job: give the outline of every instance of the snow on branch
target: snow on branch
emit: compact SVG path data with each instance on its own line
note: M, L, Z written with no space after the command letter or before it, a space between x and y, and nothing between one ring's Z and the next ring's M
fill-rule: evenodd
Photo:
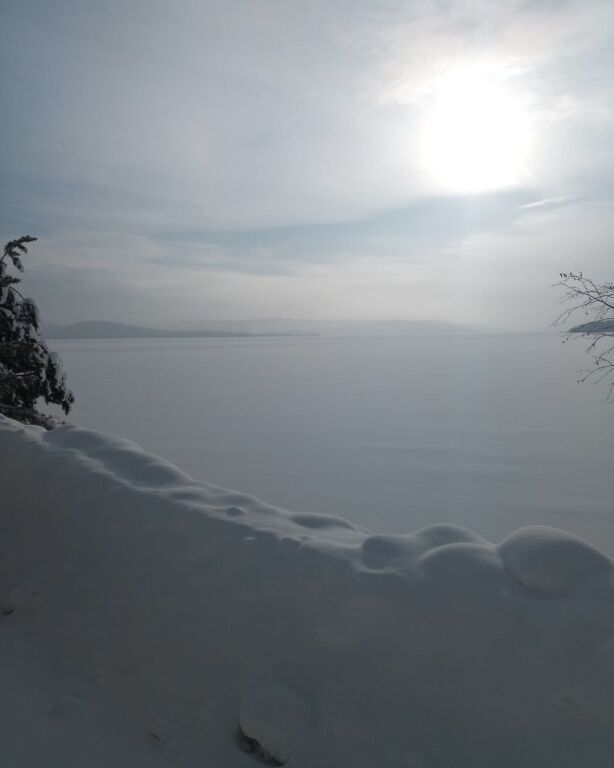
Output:
M20 272L24 269L21 257L27 253L27 245L38 238L27 235L6 243L0 261L0 413L27 423L51 428L54 423L52 418L38 412L37 403L41 398L46 403L59 404L65 413L69 412L74 400L73 394L67 387L61 361L57 355L49 351L45 342L40 335L41 322L37 304L31 299L26 297L15 287L20 281L19 277L7 271L10 265Z

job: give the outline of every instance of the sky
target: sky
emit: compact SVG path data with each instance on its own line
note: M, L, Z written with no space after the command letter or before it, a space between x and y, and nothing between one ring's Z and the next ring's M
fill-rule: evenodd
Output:
M0 84L2 103L0 234L7 240L25 233L39 236L27 258L22 290L36 299L45 320L62 323L93 319L172 327L206 327L207 322L261 318L446 320L489 330L547 330L558 313L559 292L552 286L561 271L581 270L599 280L613 280L614 206L614 6L610 0L179 0L20 0L0 8Z

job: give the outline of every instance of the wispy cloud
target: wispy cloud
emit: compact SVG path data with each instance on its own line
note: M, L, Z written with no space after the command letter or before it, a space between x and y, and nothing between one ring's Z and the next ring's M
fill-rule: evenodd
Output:
M162 0L94 3L24 1L5 5L0 33L0 82L6 107L3 129L0 231L8 237L26 231L45 236L36 249L67 275L80 276L72 286L85 300L66 302L50 267L33 257L31 279L56 315L128 310L154 323L161 304L150 297L184 295L225 312L258 312L268 299L285 308L276 291L283 281L304 316L325 306L322 274L342 293L341 273L360 284L363 304L375 312L397 294L391 274L403 275L407 311L437 293L443 276L460 279L453 265L477 238L488 237L506 253L532 212L568 206L585 212L579 201L612 198L614 158L610 150L614 99L614 37L609 0L514 0L508 3L424 0L276 2L183 0L172 6ZM489 67L490 76L515 90L531 114L534 151L520 187L477 198L445 196L426 172L418 136L422 114L436 79L465 64ZM370 300L362 281L366 264L374 291ZM227 286L244 278L244 288L233 293ZM221 306L210 289L214 284L226 302Z
M520 208L525 210L538 209L558 208L562 206L571 204L577 200L572 197L564 197L555 197L538 199L520 206Z

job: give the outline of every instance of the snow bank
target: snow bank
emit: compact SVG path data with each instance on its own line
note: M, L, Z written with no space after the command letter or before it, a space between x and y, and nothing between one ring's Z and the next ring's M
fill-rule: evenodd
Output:
M0 747L2 765L32 768L47 765L132 768L175 765L245 768L262 764L317 768L611 768L614 756L614 563L577 538L548 528L525 528L496 546L467 531L450 526L436 526L405 536L378 536L338 518L286 513L246 496L196 481L124 440L68 426L47 432L0 418L0 675Z

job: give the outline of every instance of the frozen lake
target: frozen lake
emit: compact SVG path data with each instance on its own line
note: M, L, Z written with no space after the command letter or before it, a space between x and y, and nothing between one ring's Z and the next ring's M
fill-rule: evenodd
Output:
M407 532L438 521L464 525L496 540L522 525L541 523L567 528L614 555L614 403L604 403L606 387L576 384L576 371L588 364L582 339L563 346L558 335L462 335L373 338L307 337L303 338L51 341L50 346L61 354L77 401L69 420L83 426L122 435L178 465L192 476L261 497L267 502L298 511L336 514L380 532Z

